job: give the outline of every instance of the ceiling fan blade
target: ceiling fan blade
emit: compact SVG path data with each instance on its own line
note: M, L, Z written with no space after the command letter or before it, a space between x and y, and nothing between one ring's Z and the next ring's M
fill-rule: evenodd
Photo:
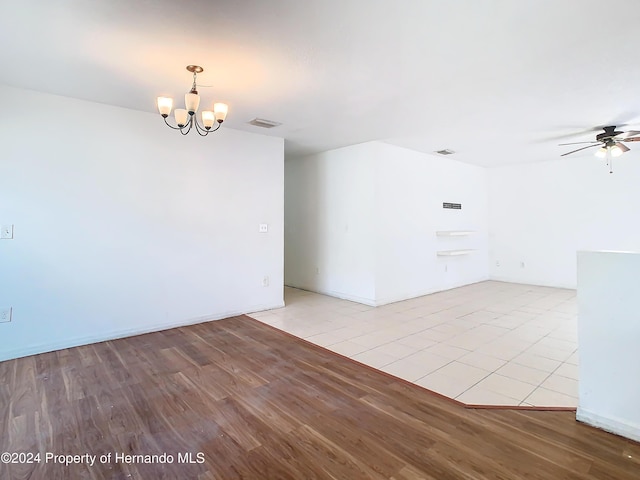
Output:
M563 156L564 156L575 153L582 150L598 146L600 145L600 142L598 142L598 144L591 145L574 150L563 154L560 155Z
M600 128L590 128L583 130L579 131L575 131L572 133L567 133L558 135L550 136L536 140L537 142L560 141L566 139L578 137L586 135L590 133L595 132L601 130Z
M589 142L581 142L563 143L558 145L561 146L574 145L583 144L592 144L601 143L597 141L591 141Z
M640 131L631 130L629 131L625 131L618 135L616 135L616 140L624 140L624 139L638 135L640 135Z
M621 139L616 139L616 141L627 142L635 142L640 141L640 136L635 136L637 137L633 137Z

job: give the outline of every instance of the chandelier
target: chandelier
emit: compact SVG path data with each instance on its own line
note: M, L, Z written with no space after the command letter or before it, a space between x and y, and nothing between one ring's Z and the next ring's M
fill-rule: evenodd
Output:
M163 118L166 125L175 130L179 130L182 135L186 135L193 129L199 133L202 137L218 130L225 119L228 111L228 106L223 103L213 103L213 110L205 110L201 112L202 125L200 125L195 115L199 107L200 99L197 89L196 78L197 74L203 72L203 67L196 65L189 65L185 68L193 74L193 82L191 90L185 94L185 109L174 109L174 115L176 126L171 125L166 119L170 115L173 105L173 99L169 97L157 97L157 104L159 112ZM212 127L216 124L215 128Z

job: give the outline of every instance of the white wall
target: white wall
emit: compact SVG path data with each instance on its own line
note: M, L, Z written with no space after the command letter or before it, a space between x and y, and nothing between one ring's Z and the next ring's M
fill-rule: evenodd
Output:
M580 371L578 420L640 442L640 351L639 347L640 329L640 253L578 252L578 338L580 349Z
M603 160L590 155L573 158L559 158L553 161L501 167L488 170L489 183L490 267L491 279L569 288L576 288L576 251L581 250L637 250L640 246L640 223L637 219L640 211L640 190L637 183L640 178L640 155L632 151L615 160L614 174L609 174Z
M444 157L426 154L384 143L376 143L377 154L376 201L376 299L378 304L385 304L488 279L488 231L488 196L486 188L486 169ZM435 231L470 230L473 234L463 237L436 237ZM438 250L474 249L470 254L452 257L436 256ZM462 203L462 210L443 209L443 202Z
M279 306L283 304L283 140L226 129L202 139L193 133L186 137L168 129L157 115L0 86L0 136L0 224L15 224L15 240L0 240L0 308L13 306L13 322L0 324L0 360L137 333ZM258 224L269 223L269 234L258 234ZM261 287L264 275L270 276L270 287Z
M370 142L300 158L287 159L285 166L285 284L373 305L379 305L487 279L487 199L485 170L481 168L379 142ZM434 235L437 230L474 230L472 236L446 239ZM436 257L436 251L459 248L478 249L471 254L458 257ZM443 210L442 202L463 203L463 210Z
M374 223L375 145L369 143L356 145L302 158L286 159L285 164L285 284L371 305L375 304L375 244Z

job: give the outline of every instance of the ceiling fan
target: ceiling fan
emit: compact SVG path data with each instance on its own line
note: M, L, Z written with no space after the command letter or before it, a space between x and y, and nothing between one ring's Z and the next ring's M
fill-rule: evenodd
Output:
M640 141L640 131L618 131L616 126L605 126L602 133L597 134L595 141L583 142L576 142L559 144L560 146L584 144L590 144L577 149L560 155L563 156L569 155L585 149L600 146L601 148L596 152L596 156L605 157L608 151L614 158L630 150L628 147L620 142L633 142Z

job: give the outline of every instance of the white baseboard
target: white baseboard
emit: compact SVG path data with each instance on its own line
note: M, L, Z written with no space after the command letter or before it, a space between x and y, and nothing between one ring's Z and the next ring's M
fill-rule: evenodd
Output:
M576 284L549 283L534 281L529 281L522 279L516 279L512 277L496 275L490 275L488 280L510 283L526 285L538 286L556 288L560 288L567 289L576 290Z
M280 303L265 305L254 305L242 311L228 311L210 315L192 318L161 324L152 325L108 332L82 337L71 338L56 342L45 344L31 345L11 350L0 352L0 361L9 360L33 355L43 353L95 343L170 329L179 327L217 320L249 313L283 307L285 302L278 302Z
M635 441L640 442L640 425L631 424L620 419L615 419L604 417L600 415L583 409L578 407L576 414L576 419L581 422L586 424Z
M343 299L370 306L377 306L374 299L348 294L342 292L308 286L300 285L286 284L285 286L330 296L333 297Z
M449 285L442 287L423 290L418 291L407 294L376 299L367 298L336 291L308 286L288 284L285 286L339 298L370 306L376 307L435 293L448 290L489 280L488 276L480 278L471 280Z
M489 280L488 276L460 282L440 287L412 292L413 293L387 297L381 299L377 299L375 306L381 306L410 299L445 291Z

